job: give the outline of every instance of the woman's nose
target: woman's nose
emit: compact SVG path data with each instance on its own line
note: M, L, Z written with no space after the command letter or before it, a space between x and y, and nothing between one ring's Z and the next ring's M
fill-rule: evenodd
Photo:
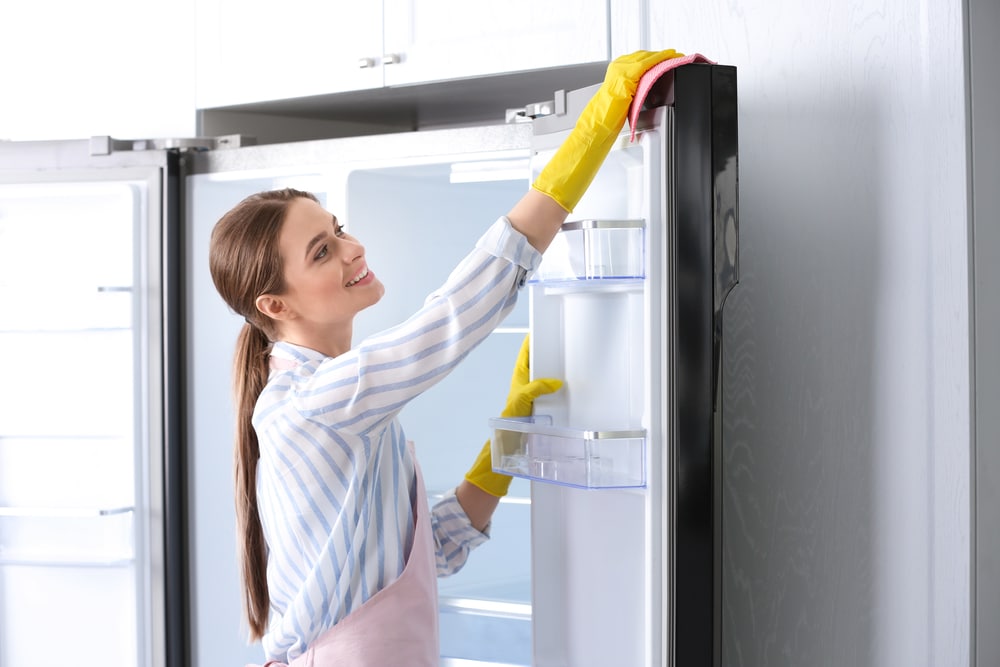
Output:
M365 252L364 247L361 243L353 239L341 239L340 250L340 254L343 260L347 262L351 262L359 258L364 256Z

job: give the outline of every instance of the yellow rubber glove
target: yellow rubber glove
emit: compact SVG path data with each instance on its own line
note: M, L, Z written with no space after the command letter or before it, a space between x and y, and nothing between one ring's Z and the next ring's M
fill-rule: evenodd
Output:
M547 195L568 212L572 212L592 182L624 125L633 98L642 75L659 62L684 55L671 49L659 52L639 51L618 58L608 65L604 82L585 107L570 134L538 176L532 187Z
M526 417L532 414L533 401L539 396L557 391L563 384L560 380L549 378L542 378L530 382L529 355L529 338L527 335L522 343L511 380L510 390L505 407L501 413L501 417ZM509 475L497 473L492 470L491 443L488 439L465 477L467 481L484 491L496 497L503 497L507 492L512 479Z

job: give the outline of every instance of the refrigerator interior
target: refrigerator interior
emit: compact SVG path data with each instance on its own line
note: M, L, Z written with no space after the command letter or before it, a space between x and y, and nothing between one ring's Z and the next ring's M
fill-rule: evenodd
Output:
M191 567L192 652L195 666L261 660L260 646L247 646L242 635L231 480L232 416L230 390L232 349L242 320L230 313L213 288L207 266L209 232L218 218L243 197L261 190L289 186L314 192L365 246L369 266L387 287L383 300L356 318L355 340L398 323L419 308L427 295L439 286L490 223L509 210L528 188L529 154L524 128L503 129L505 149L482 152L479 130L458 131L422 133L433 147L428 156L395 144L391 136L381 148L376 138L358 159L349 159L341 139L315 145L306 152L338 157L325 162L269 157L265 146L254 160L233 159L240 167L216 166L188 178L188 316L189 438L192 554ZM492 539L474 552L462 572L439 580L442 657L514 665L531 664L530 491L527 481L517 479L493 518ZM457 484L491 433L486 422L504 406L514 361L528 326L528 299L525 293L508 319L447 378L407 406L399 417L409 440L413 441L432 501ZM288 144L282 150L297 152Z
M0 665L112 665L160 664L154 657L155 564L163 561L155 547L159 503L149 481L157 474L156 408L159 356L157 339L158 243L147 222L156 187L148 172L125 173L105 170L103 174L29 174L20 182L6 174L0 187L0 293L5 306L0 314L0 358L5 380L0 386Z

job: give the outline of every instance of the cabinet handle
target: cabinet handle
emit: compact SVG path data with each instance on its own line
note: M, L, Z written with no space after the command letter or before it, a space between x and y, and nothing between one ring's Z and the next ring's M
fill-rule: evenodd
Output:
M385 65L397 64L401 62L401 55L394 53L390 54L386 54L382 56L382 64Z
M370 68L374 67L375 63L375 59L366 57L359 59L358 64L360 69Z

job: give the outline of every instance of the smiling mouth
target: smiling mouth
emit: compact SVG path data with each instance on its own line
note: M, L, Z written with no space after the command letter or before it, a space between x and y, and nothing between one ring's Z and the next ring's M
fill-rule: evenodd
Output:
M362 271L346 284L346 287L350 287L356 284L363 279L369 275L369 271L366 266Z

